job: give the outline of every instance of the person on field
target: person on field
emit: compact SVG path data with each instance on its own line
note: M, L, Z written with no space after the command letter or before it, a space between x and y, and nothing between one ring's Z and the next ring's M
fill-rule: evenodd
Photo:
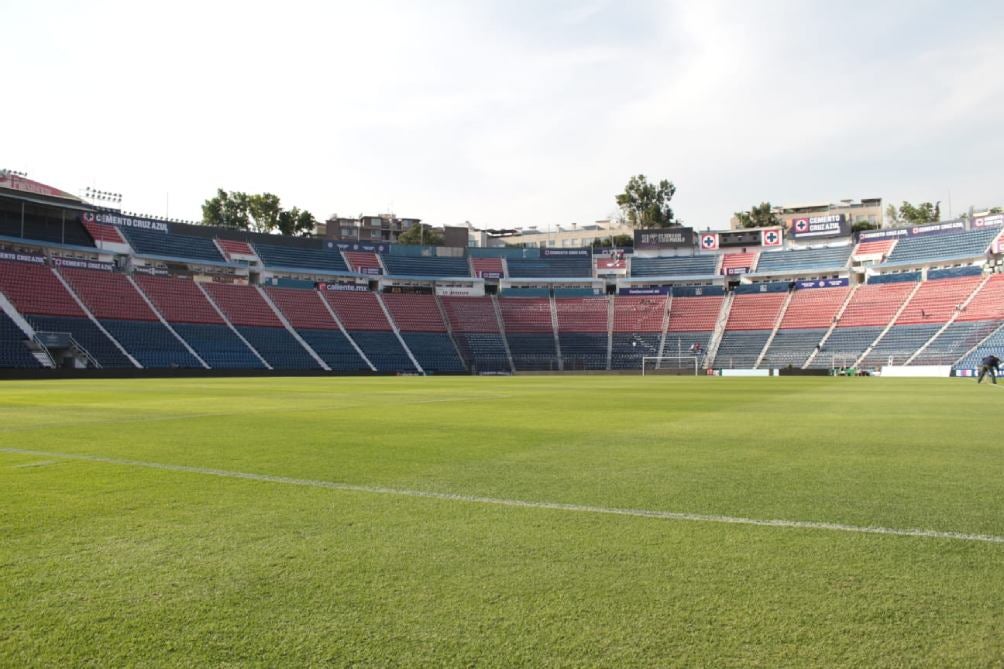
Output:
M988 374L995 385L997 382L996 377L999 372L1000 359L991 353L982 359L978 383L981 383L984 377Z

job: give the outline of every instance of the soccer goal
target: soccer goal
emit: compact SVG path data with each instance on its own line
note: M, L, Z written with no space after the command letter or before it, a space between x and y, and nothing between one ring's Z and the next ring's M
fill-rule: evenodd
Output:
M677 375L699 375L699 366L700 360L698 356L644 356L642 360L642 375L662 374Z

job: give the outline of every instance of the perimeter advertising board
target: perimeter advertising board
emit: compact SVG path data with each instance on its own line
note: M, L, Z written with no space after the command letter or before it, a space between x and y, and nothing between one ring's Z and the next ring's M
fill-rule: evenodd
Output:
M786 226L786 232L796 239L809 238L824 238L846 236L850 235L850 227L845 214L830 214L819 216L803 216L790 219Z
M642 249L685 248L693 248L695 244L695 235L692 228L676 227L670 228L643 229L634 231L634 249Z

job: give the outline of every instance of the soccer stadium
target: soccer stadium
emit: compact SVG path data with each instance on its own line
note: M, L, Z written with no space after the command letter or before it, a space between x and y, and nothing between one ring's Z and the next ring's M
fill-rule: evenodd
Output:
M264 8L251 4L53 6L25 3L2 8L9 118L0 169L0 667L1004 667L1004 453L997 362L1004 357L1004 226L997 147L1002 21L985 6L869 7L868 19L833 3L446 3L290 3ZM886 198L819 200L820 194L867 189ZM966 40L916 39L954 31ZM763 197L814 198L773 205Z

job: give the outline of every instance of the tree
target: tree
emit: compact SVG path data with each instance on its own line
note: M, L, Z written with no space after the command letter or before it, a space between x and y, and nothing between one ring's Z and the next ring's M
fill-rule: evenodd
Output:
M401 244L412 245L416 245L421 244L435 246L442 245L444 241L443 232L433 229L430 225L420 223L416 225L412 225L399 236L397 242Z
M762 202L760 205L754 206L748 211L740 212L736 212L735 216L738 220L741 228L753 228L772 227L781 225L781 221L769 202Z
M887 207L886 216L892 227L920 225L940 221L940 201L936 203L926 202L914 205L904 200L898 210L891 204Z
M852 233L856 233L862 231L878 229L879 225L875 223L870 222L866 220L862 220L852 224L851 229Z
M623 193L616 195L616 201L629 225L636 228L662 228L682 225L682 221L675 219L673 210L668 206L676 190L672 182L664 179L657 184L650 184L645 175L638 175L630 178Z
M592 246L594 248L616 248L633 247L633 237L629 235L615 235L612 240L608 237L598 238L593 241Z
M276 233L300 236L310 236L313 232L316 221L312 214L296 207L286 210L282 208L280 198L272 193L250 194L237 191L226 191L219 189L214 197L205 201L203 205L203 224L262 233Z

